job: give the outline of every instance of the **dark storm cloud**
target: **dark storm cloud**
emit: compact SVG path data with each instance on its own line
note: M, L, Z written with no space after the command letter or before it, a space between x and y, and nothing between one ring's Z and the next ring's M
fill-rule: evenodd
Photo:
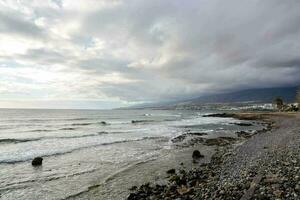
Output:
M149 67L137 66L144 73L135 73L131 74L134 78L142 80L138 87L131 85L110 87L108 92L116 91L113 95L122 94L122 88L129 99L137 92L143 89L158 91L156 97L167 97L166 92L163 87L173 81L173 87L165 87L173 93L183 93L187 95L203 94L209 91L234 90L255 87L268 87L294 84L298 84L300 80L298 73L300 72L299 59L300 25L300 2L295 0L281 1L275 0L241 2L236 0L226 1L212 0L214 1L133 1L129 3L124 3L112 8L95 12L88 15L84 24L84 29L89 30L92 36L102 37L113 43L117 42L122 45L136 45L137 49L135 53L148 60L165 59L160 63L155 63ZM153 82L145 74L152 74ZM115 69L129 76L124 70ZM195 85L200 89L194 91ZM186 84L184 87L177 84ZM285 69L289 66L293 69ZM134 94L129 96L130 91Z

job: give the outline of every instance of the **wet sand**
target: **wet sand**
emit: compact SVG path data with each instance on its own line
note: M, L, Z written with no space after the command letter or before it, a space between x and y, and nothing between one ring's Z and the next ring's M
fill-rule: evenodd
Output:
M177 172L182 169L187 170L191 170L198 167L202 163L209 163L212 155L215 153L215 147L200 144L196 144L196 145L188 147L183 148L181 147L169 149L166 149L164 153L158 158L141 163L138 163L130 167L125 170L120 171L116 173L112 176L107 179L102 181L99 185L96 185L79 194L77 194L66 199L112 199L116 200L121 199L126 199L131 191L130 190L132 187L140 185L151 182L151 183L156 184L163 185L168 183L168 178L171 176L166 173L170 168L174 168ZM206 157L198 163L193 163L192 156L192 152L197 149L200 149L202 154Z

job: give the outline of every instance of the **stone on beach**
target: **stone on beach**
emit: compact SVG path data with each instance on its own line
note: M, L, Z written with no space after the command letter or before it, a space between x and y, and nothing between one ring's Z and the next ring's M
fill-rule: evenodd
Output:
M205 156L201 154L199 150L195 150L194 152L193 150L192 158L195 159L203 158Z
M43 158L41 157L35 157L32 161L32 165L34 166L38 166L42 165Z
M176 170L175 169L171 169L167 171L167 174L175 174Z

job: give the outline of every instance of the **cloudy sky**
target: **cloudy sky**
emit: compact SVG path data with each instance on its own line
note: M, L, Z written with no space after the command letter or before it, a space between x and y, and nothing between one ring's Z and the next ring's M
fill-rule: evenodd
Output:
M163 101L193 97L219 92L261 87L271 87L297 85L300 81L300 0L225 0L75 0L0 0L0 107L94 108L108 108L131 105L137 103Z

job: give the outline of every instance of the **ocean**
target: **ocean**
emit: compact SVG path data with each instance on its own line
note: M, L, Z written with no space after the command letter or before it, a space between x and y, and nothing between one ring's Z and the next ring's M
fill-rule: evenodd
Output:
M231 134L238 130L250 129L235 125L239 120L228 118L222 118L202 117L202 115L217 112L215 111L167 110L152 110L148 109L130 110L64 110L20 109L0 109L0 199L75 199L84 196L97 199L122 199L127 195L128 189L132 185L155 179L181 158L174 156L174 152L178 152L185 147L180 148L170 140L187 132L204 132L210 136ZM32 159L40 155L44 158L42 167L35 167L31 166ZM190 159L190 157L183 156L183 158Z

